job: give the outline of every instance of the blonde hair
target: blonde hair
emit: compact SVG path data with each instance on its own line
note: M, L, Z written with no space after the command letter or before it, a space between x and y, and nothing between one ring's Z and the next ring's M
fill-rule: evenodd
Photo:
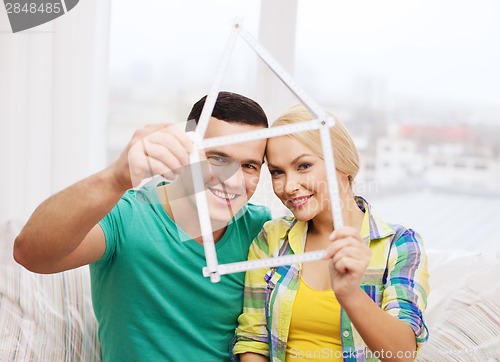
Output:
M351 137L342 122L335 118L335 125L330 128L330 133L334 155L335 166L338 171L347 174L351 184L359 171L359 156L358 151ZM272 123L272 127L291 124L308 121L312 120L316 118L304 105L298 105L291 108ZM319 131L316 130L312 131L307 131L286 135L300 142L317 156L323 159L323 151ZM333 116L330 112L329 115Z

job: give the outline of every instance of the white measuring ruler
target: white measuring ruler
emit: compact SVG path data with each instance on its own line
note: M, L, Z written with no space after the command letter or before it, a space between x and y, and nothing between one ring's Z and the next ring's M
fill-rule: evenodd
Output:
M213 111L224 75L239 34L241 29L240 25L236 23L233 28L229 38L220 64L213 84L208 94L198 122L195 132L199 135L199 139L203 139L212 113Z
M249 270L264 268L270 268L285 265L291 265L297 263L308 262L320 260L325 256L325 251L306 252L301 254L295 254L250 261L237 262L218 265L218 274L222 275L241 272ZM203 270L203 275L206 277L210 276L207 266Z
M215 137L203 140L201 142L202 147L206 149L207 148L227 145L246 142L254 140L264 139L282 136L300 132L320 129L325 122L328 127L334 126L334 120L330 119L323 121L317 119L315 120L288 125L278 126L265 129L261 129L227 136Z
M198 215L203 243L204 251L211 282L215 283L220 281L220 275L217 271L218 267L217 255L213 238L213 232L209 215L208 205L203 182L203 175L201 169L199 151L204 148L201 142L208 126L209 121L214 108L226 68L237 40L240 29L239 23L234 25L227 44L212 87L207 95L198 123L193 136L193 148L190 156L190 160Z
M200 164L199 151L206 148L245 142L253 140L272 138L305 131L316 130L320 131L323 154L327 176L327 180L330 197L330 205L336 229L343 225L343 220L335 168L333 151L329 129L336 123L327 113L302 90L271 55L260 45L256 39L242 28L241 24L235 23L214 82L205 102L195 133L192 152L190 156L190 161L192 165L195 194L207 266L203 270L203 275L210 278L212 282L220 282L220 276L226 274L261 268L267 268L296 263L319 260L325 255L325 251L319 251L264 259L223 264L218 264L216 251L212 231L207 201L204 188ZM310 121L258 130L228 136L203 139L211 115L213 111L225 71L237 39L239 34L264 62L303 103L317 118Z

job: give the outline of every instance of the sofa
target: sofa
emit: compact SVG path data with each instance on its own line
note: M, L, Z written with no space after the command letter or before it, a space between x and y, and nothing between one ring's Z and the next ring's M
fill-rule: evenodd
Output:
M92 307L88 266L53 275L40 275L29 272L15 262L12 257L13 240L20 230L21 223L10 221L0 225L0 361L86 361L93 362L100 361L100 349L97 336L97 325ZM500 252L478 253L460 251L428 250L431 291L426 312L426 321L431 334L429 340L419 352L417 361L500 361L500 282Z
M30 272L12 260L13 242L20 230L20 222L10 221L0 226L0 362L9 361L42 361L46 362L67 361L82 361L95 362L100 361L100 350L97 334L97 323L93 312L90 289L90 280L88 266L61 273L50 275L41 275Z

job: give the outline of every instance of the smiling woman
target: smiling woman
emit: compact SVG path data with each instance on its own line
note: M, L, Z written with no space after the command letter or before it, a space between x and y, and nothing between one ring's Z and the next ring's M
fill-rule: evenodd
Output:
M234 16L244 15L244 26L268 48L307 91L347 122L365 163L358 176L360 186L373 185L385 215L425 231L428 246L487 251L492 267L469 276L461 288L449 287L466 269L483 268L485 260L474 253L448 270L449 263L435 263L446 267L442 283L436 284L435 305L442 307L436 314L446 315L444 299L452 301L449 315L436 329L435 352L429 361L444 360L451 355L472 356L473 349L485 340L491 353L498 344L498 289L492 276L499 275L496 236L499 223L500 196L499 112L497 101L500 97L500 22L496 20L500 5L497 0L478 0L473 3L449 0L409 2L289 0L274 1L206 0L116 0L111 13L110 0L86 0L62 17L19 35L13 36L6 11L0 11L0 188L3 192L0 222L20 219L19 228L42 200L106 165L106 160L115 160L134 129L145 124L184 120L190 102L209 90ZM97 360L95 321L89 312L89 289L80 283L82 274L64 274L41 279L15 263L12 256L14 234L1 249L0 278L0 321L9 325L0 328L0 358L43 355L40 359L55 360L67 352L68 360ZM241 294L243 273L228 276L222 282L234 283L233 298L225 300L215 284L208 286L200 271L205 264L202 247L195 240L181 259L164 250L164 234L150 231L176 227L170 223L155 223L153 217L136 218L128 208L121 224L125 229L146 222L134 241L146 239L153 249L137 263L123 262L117 272L126 292L115 294L117 304L110 307L111 313L119 313L118 305L138 312L107 320L121 324L117 331L126 337L136 330L146 343L166 334L135 326L147 317L162 322L155 312L173 308L148 308L130 294L130 272L151 273L157 286L155 297L173 296L185 314L172 313L172 318L191 318L186 335L199 335L183 345L174 339L182 361L211 334L221 342L220 357L227 355L226 341L232 340ZM267 114L279 113L290 104L277 103L289 90L269 85L272 78L257 67L256 55L237 47L223 86L250 96L263 104ZM320 195L320 182L304 189L294 178L311 173L319 163L310 149L294 170L288 163L304 153L295 154L291 160L273 160L280 178L287 174L300 189L282 197L302 219L323 214L306 208ZM55 234L48 222L58 223L61 246L65 247L96 208L77 217L72 227L61 227L63 219L92 199L87 192L62 205L60 215L39 219L33 243L47 237L47 246L53 246ZM224 217L237 208L245 189L210 184L209 195ZM209 156L236 159L242 169L233 174L246 180L245 187L255 191L253 174L260 168L258 151L240 158L227 151L218 150ZM216 246L230 252L220 254L222 263L245 257L251 237L260 227L255 227L234 243L224 239ZM223 334L200 325L208 305L217 305L221 314L209 320L227 325ZM267 277L263 290L276 291L288 272L283 267ZM189 293L198 292L207 299L191 298L187 304L184 293L165 293L166 277ZM237 227L247 231L252 219L260 222L269 216L254 210L252 217L240 219ZM374 300L380 300L380 287L367 281L366 289ZM121 335L103 332L103 338L116 338L117 350L126 353ZM96 296L116 292L117 284L111 279ZM77 345L86 349L86 357L71 355L74 336ZM341 330L341 338L357 340L355 329ZM388 261L397 265L406 252L398 249ZM289 225L286 220L272 237L279 241ZM91 187L97 198L111 195L99 186ZM162 323L165 327L173 326L172 336L179 336L179 322ZM389 276L389 289L402 280L401 275ZM350 171L339 176L348 191ZM55 302L72 302L54 313ZM406 319L414 333L419 321ZM43 256L46 247L27 249ZM57 350L46 348L48 341L60 344ZM42 257L49 270L61 270ZM301 287L314 286L306 275ZM272 203L270 195L265 193L261 203ZM68 284L68 276L78 276L75 285ZM488 296L480 303L476 303L480 291ZM209 351L216 346L208 341L202 348ZM166 216L160 205L153 214ZM395 306L390 289L387 305ZM211 359L196 353L192 360ZM25 311L44 306L39 314ZM383 261L373 275L380 277ZM471 336L464 327L477 327ZM276 207L274 216L281 216L282 209ZM364 209L360 199L353 208ZM403 239L417 238L409 232ZM308 305L299 303L303 313ZM465 304L470 318L464 317ZM485 355L495 359L498 353ZM108 89L108 56L110 85ZM410 194L397 193L410 189ZM137 352L144 358L142 347Z
M250 247L249 261L255 262L274 256L289 256L326 250L323 260L250 270L246 272L244 311L240 317L234 354L240 354L243 362L260 361L262 356L280 362L299 356L320 356L317 360L335 362L344 360L361 361L388 361L393 356L399 356L406 361L413 360L419 347L428 339L428 331L423 318L429 292L427 260L420 236L414 230L398 225L387 223L377 216L367 201L353 193L352 183L359 169L358 153L353 141L341 122L337 120L330 133L339 188L338 196L342 207L343 225L331 213L332 202L327 188L326 169L323 152L317 150L320 133L316 130L268 139L266 154L275 194L292 213L293 217L278 218L265 224L261 232ZM297 106L290 109L273 123L273 127L309 121L315 118L305 106ZM332 352L328 356L323 354L324 349Z

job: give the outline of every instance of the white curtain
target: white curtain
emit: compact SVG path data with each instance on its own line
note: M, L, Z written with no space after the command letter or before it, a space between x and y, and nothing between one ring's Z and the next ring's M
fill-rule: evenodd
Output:
M107 82L110 0L86 0L79 2L74 9L53 21L23 32L12 34L6 13L0 10L0 223L12 219L25 221L37 205L52 194L78 180L103 167L105 163L105 136L107 112Z
M262 0L261 4L259 32L259 41L279 63L287 73L293 76L294 72L295 60L296 32L297 22L298 0ZM257 70L256 91L261 97L262 101L262 105L268 116L269 120L273 120L289 107L298 103L298 99L290 91L289 93L282 81L275 76L263 62L259 62Z

